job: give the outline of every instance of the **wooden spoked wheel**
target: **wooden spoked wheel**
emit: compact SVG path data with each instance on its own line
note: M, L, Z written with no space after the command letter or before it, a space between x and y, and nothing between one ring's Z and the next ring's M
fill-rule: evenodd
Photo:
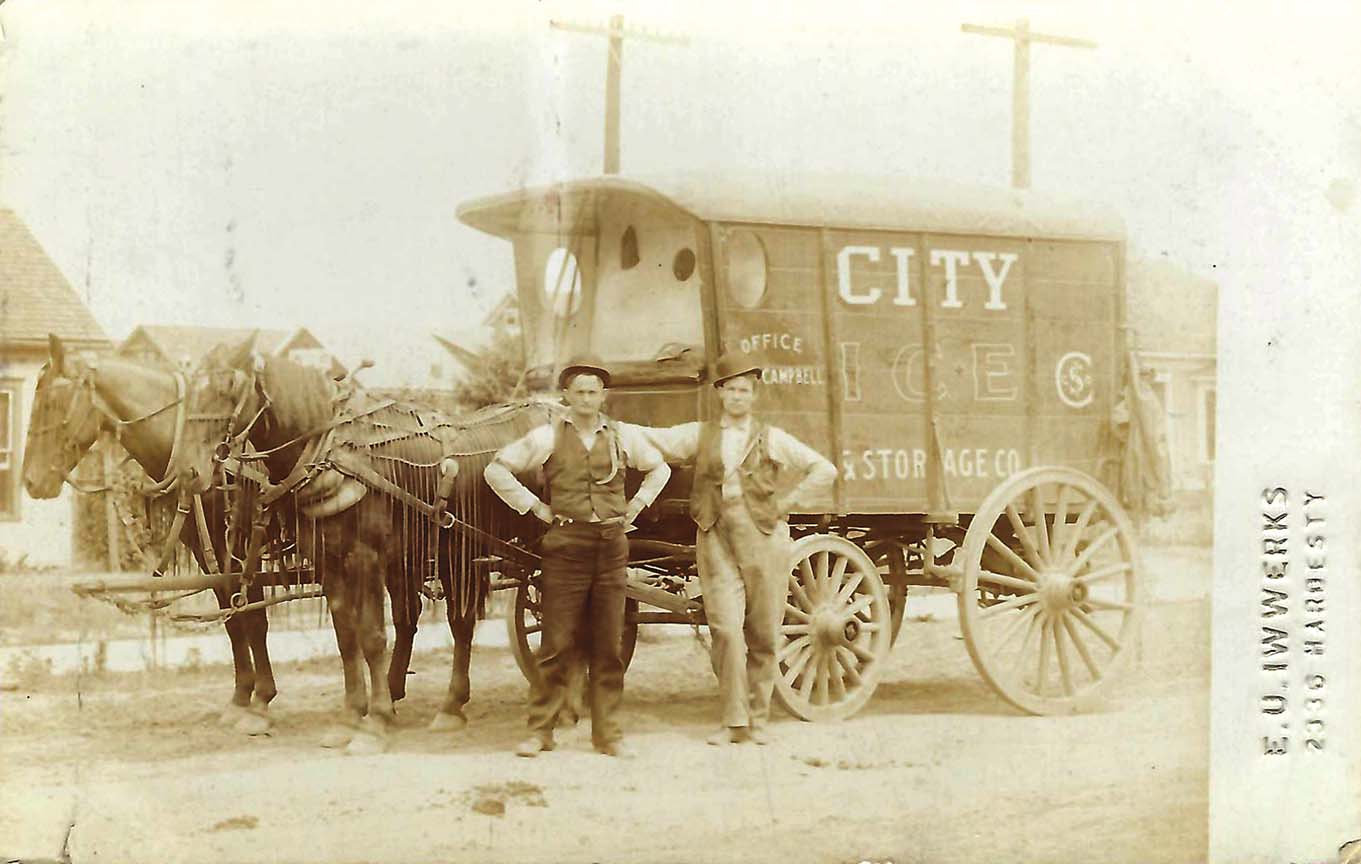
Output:
M1114 496L1096 480L1074 469L1040 466L1012 476L989 495L971 521L956 561L964 566L958 602L960 622L966 646L980 674L1003 698L1020 709L1035 714L1074 713L1092 708L1134 651L1143 601L1134 528Z
M508 632L511 650L517 665L527 681L537 686L539 675L536 659L542 627L539 584L540 574L535 572L524 580L515 590L514 602L508 610L507 615ZM625 620L621 643L621 657L625 669L629 667L636 645L638 624L637 620L638 604L636 600L628 599L625 604Z
M857 545L841 537L824 534L807 535L794 543L781 640L777 641L776 699L787 711L804 720L833 721L850 717L868 702L879 680L891 648L890 607L887 591L877 566Z

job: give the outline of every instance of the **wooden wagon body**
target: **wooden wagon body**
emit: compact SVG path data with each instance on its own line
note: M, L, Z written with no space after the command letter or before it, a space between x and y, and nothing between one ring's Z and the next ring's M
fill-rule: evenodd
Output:
M778 693L791 712L809 719L845 717L867 700L901 623L908 585L946 587L959 594L961 622L971 654L985 678L1010 702L1032 712L1075 711L1092 703L1128 656L1141 601L1132 529L1117 501L1095 478L1109 474L1120 457L1112 418L1125 387L1123 229L1112 213L1017 192L906 185L882 178L808 177L795 184L729 177L609 178L572 181L468 202L458 209L465 224L512 242L529 388L547 392L564 360L586 350L600 355L614 372L608 411L620 419L653 427L718 416L710 376L722 351L751 352L765 366L758 413L828 455L840 470L830 499L802 503ZM633 544L644 570L684 580L693 568L675 549L693 543L693 526L684 515L690 473L679 469ZM693 620L679 601L666 612L631 612L631 620ZM658 594L634 594L655 606Z

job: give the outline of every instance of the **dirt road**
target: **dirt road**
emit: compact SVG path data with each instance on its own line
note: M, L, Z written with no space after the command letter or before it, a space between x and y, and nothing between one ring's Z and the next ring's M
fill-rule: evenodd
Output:
M448 652L419 654L390 752L375 757L350 757L315 746L340 703L339 661L328 659L283 665L272 736L248 739L214 723L231 685L228 669L39 680L18 691L0 693L0 856L56 856L69 825L73 861L208 862L241 861L812 861L974 862L1015 861L1191 862L1204 858L1207 785L1208 604L1195 598L1154 604L1141 660L1102 714L1040 719L1014 713L977 679L953 620L908 621L898 642L888 674L866 711L842 724L814 725L781 718L771 746L706 747L703 739L715 721L715 686L700 646L690 637L641 641L629 674L623 720L638 758L619 762L593 753L584 727L559 736L560 749L535 760L517 759L510 750L521 736L525 686L507 649L483 648L474 656L471 725L459 734L426 731L447 679Z

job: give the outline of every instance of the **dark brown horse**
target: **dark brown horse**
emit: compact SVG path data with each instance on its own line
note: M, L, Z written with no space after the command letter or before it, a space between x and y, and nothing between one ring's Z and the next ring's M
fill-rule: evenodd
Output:
M543 409L526 405L456 423L427 408L380 399L357 388L338 386L319 371L277 357L256 355L249 340L238 346L211 351L198 370L200 381L213 382L194 398L208 412L241 405L238 417L259 417L250 428L235 427L232 434L248 438L274 486L264 496L319 574L340 647L346 687L344 723L322 743L364 751L381 749L393 719L393 702L402 696L423 586L438 579L445 596L454 645L454 662L447 696L431 726L438 729L461 728L470 690L468 670L473 630L487 597L488 578L474 564L488 549L484 538L513 536L509 525L523 521L491 495L481 480L481 468L496 450L547 416ZM386 587L397 638L393 653L387 650L383 596ZM473 524L480 535L440 526L446 505L465 524ZM207 453L212 442L199 442L194 452ZM193 466L201 473L211 473L209 463Z
M193 417L187 382L166 371L113 357L89 363L68 355L59 338L51 336L49 358L37 382L25 449L23 480L28 494L35 498L55 498L75 468L103 431L112 431L163 494L173 494L175 485L190 493L199 493L205 530L200 531L196 520L183 522L178 536L204 572L214 569L209 562L226 562L231 552L224 527L228 502L221 491L207 489L207 477L182 467L190 462L203 463L205 453L194 451L197 439L211 436L192 434L207 417ZM268 623L263 607L235 614L225 621L235 667L235 687L221 720L248 734L263 734L272 724L266 709L277 693L266 644ZM229 608L232 588L226 585L214 589L221 609ZM255 585L246 599L261 600L262 589ZM249 484L241 484L247 495Z

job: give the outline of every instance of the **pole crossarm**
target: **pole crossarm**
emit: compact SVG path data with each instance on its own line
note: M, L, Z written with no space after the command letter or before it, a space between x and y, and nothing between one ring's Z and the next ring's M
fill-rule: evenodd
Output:
M554 29L612 37L625 37L660 43L688 46L690 39L685 36L664 33L644 28L622 28L550 19L549 23Z
M1020 18L1012 28L996 27L965 23L961 25L961 31L969 34L1008 38L1013 41L1012 169L1012 187L1020 189L1028 188L1030 184L1030 142L1029 137L1030 115L1030 52L1032 43L1049 44L1065 47L1096 48L1096 43L1086 39L1031 32L1028 19Z
M1012 28L991 27L969 24L961 24L961 31L974 34L1015 38L1019 37L1028 41L1073 47L1092 48L1098 47L1096 43L1090 40L1022 31Z
M620 95L624 41L625 37L658 43L688 45L688 38L641 28L625 28L622 14L611 16L608 26L552 19L548 23L554 29L604 37L608 38L606 63L603 172L607 175L618 174L620 165Z

